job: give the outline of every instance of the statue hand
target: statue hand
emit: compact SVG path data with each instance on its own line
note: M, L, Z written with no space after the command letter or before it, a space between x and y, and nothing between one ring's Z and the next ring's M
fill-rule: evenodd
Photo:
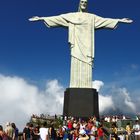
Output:
M29 21L36 21L40 20L40 17L36 16L35 16L31 18L29 18Z
M134 21L128 18L124 18L119 21L121 22L128 23L132 23Z

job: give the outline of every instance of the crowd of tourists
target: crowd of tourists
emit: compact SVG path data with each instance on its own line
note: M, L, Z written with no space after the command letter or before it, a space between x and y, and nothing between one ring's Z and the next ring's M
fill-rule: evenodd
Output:
M103 120L99 121L95 118L97 117L92 117L88 119L76 119L72 117L69 118L65 117L63 121L63 125L59 126L59 128L54 128L53 123L49 127L45 127L47 126L46 121L40 128L38 127L33 127L33 125L27 123L27 125L24 129L23 132L23 136L24 140L28 139L37 140L39 139L44 140L105 140L103 139L112 140L140 140L140 125L138 120L136 120L132 127L128 122L123 131L118 131L118 129L116 121L114 121L114 117L110 117L112 118L110 122L112 124L111 128L106 128L106 126L104 126L104 121ZM124 118L125 117L121 118L124 119Z
M132 127L128 122L124 129L124 130L119 132L115 121L112 121L111 125L112 124L111 128L107 128L104 125L105 120L98 121L96 117L92 117L88 119L82 119L80 118L76 119L72 117L66 118L68 117L64 117L63 122L64 123L57 128L54 128L54 124L52 121L52 123L48 125L46 121L40 126L31 123L27 123L23 130L22 135L22 140L140 140L140 127L139 120L136 120ZM0 140L16 140L19 138L18 135L18 130L15 124L13 123L8 123L7 122L5 130L0 124Z
M44 140L80 140L80 139L89 140L87 139L95 140L95 138L100 140L104 140L103 139L104 134L102 124L97 121L96 117L93 117L87 120L81 119L75 119L72 117L68 119L65 117L62 125L57 128L58 129L54 128L53 123L47 128L47 124L48 123L44 122L43 126L39 127L33 127L33 125L29 123L26 124L26 126L23 131L23 138L24 140L28 139L37 140L39 139Z
M15 124L16 123L12 123L8 122L7 121L6 126L4 130L2 125L0 125L0 140L18 140L18 135L19 131Z

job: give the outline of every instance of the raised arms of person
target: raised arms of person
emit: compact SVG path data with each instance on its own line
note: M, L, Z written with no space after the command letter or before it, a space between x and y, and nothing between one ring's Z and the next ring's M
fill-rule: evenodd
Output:
M128 18L123 18L118 20L120 21L118 22L127 23L132 23L134 21Z

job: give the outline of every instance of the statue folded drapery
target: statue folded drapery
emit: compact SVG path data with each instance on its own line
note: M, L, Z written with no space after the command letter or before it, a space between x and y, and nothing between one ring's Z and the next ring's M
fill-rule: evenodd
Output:
M117 19L104 18L97 16L93 14L78 12L74 13L71 13L59 15L60 16L46 17L44 18L44 22L48 27L52 27L61 26L68 27L69 33L69 39L71 54L71 63L70 82L70 87L87 88L91 88L92 86L92 68L94 57L94 35L95 29L104 28L115 28L118 21Z
M133 21L126 19L118 19L104 18L96 15L85 12L84 13L84 8L86 8L86 4L87 0L81 0L80 6L81 10L82 11L72 13L64 14L58 16L46 17L34 17L28 20L31 20L29 21L43 20L45 24L49 27L56 27L60 26L67 27L68 29L69 35L69 39L68 41L70 45L71 56L71 60L70 81L70 87L73 88L92 88L92 71L94 56L94 49L95 51L94 42L94 38L95 30L102 28L107 28L114 29L116 26L118 22L130 23Z

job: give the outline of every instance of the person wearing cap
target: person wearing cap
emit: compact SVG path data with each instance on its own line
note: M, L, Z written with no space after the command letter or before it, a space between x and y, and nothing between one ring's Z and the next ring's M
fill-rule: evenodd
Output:
M87 135L85 130L83 129L82 128L79 132L79 136L78 140L88 140L89 138L89 136Z

